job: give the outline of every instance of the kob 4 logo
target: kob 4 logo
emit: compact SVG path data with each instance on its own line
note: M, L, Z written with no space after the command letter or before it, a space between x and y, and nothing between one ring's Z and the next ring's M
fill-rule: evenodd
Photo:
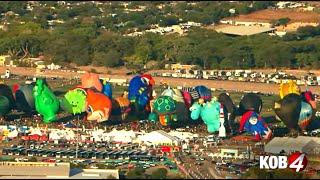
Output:
M305 155L305 154L298 152L291 154L289 157L285 156L260 156L260 169L284 169L288 167L296 172L300 172L306 168L308 161L306 156Z

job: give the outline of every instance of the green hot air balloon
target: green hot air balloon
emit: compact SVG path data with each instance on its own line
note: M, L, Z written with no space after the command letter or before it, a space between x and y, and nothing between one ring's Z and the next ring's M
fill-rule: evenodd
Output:
M36 111L43 116L43 119L45 123L50 123L56 121L56 115L59 110L59 102L55 95L53 93L48 87L42 79L38 79L34 88L33 89L33 94L35 101L35 103Z
M78 88L77 88L67 92L62 100L62 102L61 104L63 109L66 111L75 115L75 114L79 114L83 112L85 112L86 102L86 95L85 90Z

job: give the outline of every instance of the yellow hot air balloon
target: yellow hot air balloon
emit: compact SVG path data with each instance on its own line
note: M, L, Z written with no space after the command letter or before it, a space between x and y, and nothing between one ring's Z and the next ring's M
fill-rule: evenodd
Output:
M9 130L4 130L3 132L3 136L6 137L9 135Z
M279 94L281 98L281 99L287 95L291 93L294 93L300 95L300 89L298 85L292 80L287 81L289 82L282 82L280 85Z

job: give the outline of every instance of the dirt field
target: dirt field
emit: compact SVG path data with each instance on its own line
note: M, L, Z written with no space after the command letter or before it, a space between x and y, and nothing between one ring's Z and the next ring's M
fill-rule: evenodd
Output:
M320 22L320 13L312 12L300 12L296 10L277 10L268 9L264 10L258 11L245 15L241 15L237 17L235 17L235 20L252 20L267 21L276 20L281 18L285 18L287 17L291 19L290 23L291 22L313 22L317 23Z
M170 85L175 86L192 86L203 85L207 86L211 88L217 88L215 89L221 88L226 90L245 91L259 91L263 93L273 93L278 94L279 86L275 84L258 83L246 82L220 81L216 80L205 80L189 79L175 78L157 77L153 77L158 85L161 82L165 82ZM107 69L113 72L111 75L107 74L102 68L98 70L101 72L100 76L105 77L121 79L130 79L133 77L132 75L128 76L124 74L129 71L123 68L117 69ZM49 70L42 73L42 75L68 77L73 78L71 77L81 76L81 74L74 72L51 71ZM9 68L13 74L34 76L36 72L34 68L22 68L18 67L16 68ZM298 77L308 72L301 70L284 70L286 73L295 75ZM316 93L320 93L320 86L313 86L308 88ZM265 70L254 70L257 72L264 72L266 73L273 72L276 70L270 69ZM0 74L4 74L6 68L0 66ZM316 71L310 71L320 76L320 70ZM160 70L158 71L151 71L154 72L160 72L164 70ZM303 85L302 90L306 89ZM86 69L85 67L80 69ZM88 68L91 69L92 67Z

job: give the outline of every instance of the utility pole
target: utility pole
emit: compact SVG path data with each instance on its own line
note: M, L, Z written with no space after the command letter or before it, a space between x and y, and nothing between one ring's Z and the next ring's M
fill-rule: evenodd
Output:
M78 159L78 134L79 120L79 114L77 117L77 121L76 125L77 123L76 128L77 128L76 131L76 159Z

